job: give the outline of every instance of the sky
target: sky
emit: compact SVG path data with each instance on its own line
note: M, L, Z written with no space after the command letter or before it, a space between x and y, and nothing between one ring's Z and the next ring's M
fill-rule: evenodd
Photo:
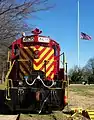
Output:
M50 0L49 4L55 4L55 6L51 9L47 11L44 11L33 14L37 17L32 19L32 18L27 20L28 26L36 25L34 26L42 30L42 35L49 36L53 39L57 41L60 45L61 49L61 53L64 52L65 52L67 60L68 65L68 69L72 68L73 66L78 64L78 52L77 29L77 2L78 0ZM90 58L94 57L94 13L94 0L80 0L78 1L80 1L80 6L79 17L80 15L79 22L80 32L84 32L91 36L92 38L92 40L88 41L89 40L84 40L80 39L79 55L80 55L79 63L80 67L83 67L87 62Z

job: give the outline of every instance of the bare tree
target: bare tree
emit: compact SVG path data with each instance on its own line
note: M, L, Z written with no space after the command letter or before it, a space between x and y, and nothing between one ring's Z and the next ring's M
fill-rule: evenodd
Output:
M20 31L27 31L28 29L30 30L28 26L24 23L27 18L28 20L28 16L32 16L32 15L34 12L43 11L48 9L52 7L52 5L49 6L48 4L48 0L21 0L21 2L17 2L16 0L0 0L0 44L5 47L8 46L11 41L15 40L15 37L20 33L22 32ZM0 48L1 50L2 48L2 47Z
M52 8L52 5L49 5L49 4L48 0L22 0L18 2L17 0L0 0L0 65L2 61L6 59L7 56L6 52L7 54L7 48L11 42L15 40L16 36L18 36L23 31L30 31L31 29L25 22L25 20L32 16L35 12L48 10L48 9Z
M6 40L9 41L10 39L10 42L12 37L12 39L16 37L15 36L19 34L19 31L23 30L21 29L25 30L23 29L27 30L29 28L27 27L23 27L23 22L26 18L27 19L28 16L32 15L32 13L48 9L52 7L50 7L47 5L48 1L49 0L22 0L22 2L20 3L18 3L14 0L15 1L9 0L0 0L0 42L3 44Z
M93 57L89 59L87 63L83 69L84 71L84 75L88 82L89 83L94 83L94 57Z

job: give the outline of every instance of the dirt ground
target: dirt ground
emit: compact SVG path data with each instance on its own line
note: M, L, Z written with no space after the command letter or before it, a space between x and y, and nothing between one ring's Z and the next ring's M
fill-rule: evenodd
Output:
M69 91L69 106L72 107L79 107L83 109L94 109L94 89L89 89L88 92L91 93L91 96L88 96L87 94L84 96L77 93L78 92ZM84 87L84 86L85 85L81 86ZM87 93L87 90L86 91Z
M85 96L77 95L76 93L72 92L70 92L69 99L69 106L72 107L80 107L84 109L94 109L94 97L92 98Z

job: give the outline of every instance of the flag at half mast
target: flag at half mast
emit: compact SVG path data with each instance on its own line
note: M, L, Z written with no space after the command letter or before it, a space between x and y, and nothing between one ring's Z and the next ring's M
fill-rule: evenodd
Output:
M91 40L91 36L90 36L85 33L81 32L81 37L80 35L81 39L87 40Z

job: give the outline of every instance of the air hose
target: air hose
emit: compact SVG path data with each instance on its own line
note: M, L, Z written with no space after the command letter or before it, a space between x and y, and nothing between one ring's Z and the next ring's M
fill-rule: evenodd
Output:
M34 83L36 82L36 80L42 81L40 82L42 83L44 87L49 88L51 88L54 84L55 86L55 83L52 79L52 84L49 86L46 85L40 77L38 74L38 77L34 79L32 83L29 83L27 80L29 79L25 79L25 80L27 84L27 85L31 86L35 84Z

